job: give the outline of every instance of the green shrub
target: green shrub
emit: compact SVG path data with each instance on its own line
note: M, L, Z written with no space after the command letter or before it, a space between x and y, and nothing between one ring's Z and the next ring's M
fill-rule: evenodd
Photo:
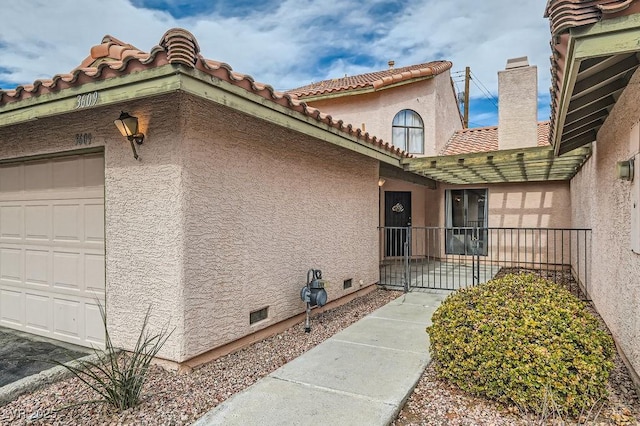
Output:
M442 377L474 395L481 395L506 403L514 403L526 411L540 413L550 390L558 407L567 414L576 415L583 409L588 409L606 395L606 384L613 365L614 345L610 336L599 328L597 320L585 308L585 304L560 286L534 275L511 275L475 287L461 290L449 296L432 316L433 325L427 328L430 338L430 348L437 372Z

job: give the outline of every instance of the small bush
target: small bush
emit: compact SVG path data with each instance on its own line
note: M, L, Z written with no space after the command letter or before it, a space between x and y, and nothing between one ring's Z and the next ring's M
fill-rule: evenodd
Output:
M433 325L427 328L430 338L430 348L438 374L468 392L507 403L514 403L526 411L541 412L545 398L551 393L560 410L567 414L575 415L589 408L606 395L606 383L613 365L614 345L610 336L599 328L597 321L585 308L585 304L560 286L534 275L515 275L511 274L475 287L461 290L448 297L432 316Z

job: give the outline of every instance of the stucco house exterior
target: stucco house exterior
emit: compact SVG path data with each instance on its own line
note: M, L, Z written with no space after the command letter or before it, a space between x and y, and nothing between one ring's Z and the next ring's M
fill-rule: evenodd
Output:
M640 254L640 104L639 46L640 32L640 2L636 0L583 1L567 0L548 0L545 12L550 21L552 58L552 70L550 141L559 156L578 147L591 146L594 153L571 180L571 222L574 227L593 228L590 272L592 279L591 296L596 308L608 326L638 385L640 368Z
M454 131L462 128L462 121L457 104L457 98L450 75L452 63L448 61L436 61L395 68L395 61L389 61L389 69L357 75L325 80L287 91L287 93L324 112L340 118L391 143L395 146L415 156L435 155L439 153L450 136Z
M424 256L443 258L449 253L469 252L469 235L447 235L451 240L444 244L436 240L444 236L444 228L475 226L497 228L543 228L566 229L571 227L569 180L590 154L588 147L575 151L556 163L549 142L549 122L537 122L537 67L528 64L527 57L509 59L504 70L499 72L499 126L463 129L449 72L452 64L446 60L395 68L391 62L389 69L359 75L322 81L286 92L335 117L345 118L393 141L395 146L405 147L413 157L403 160L405 169L437 181L437 185L425 185L397 178L380 166L380 227L413 227L412 258ZM400 254L397 238L400 234L392 230L381 238L381 257ZM408 128L403 127L407 112L417 117ZM456 250L444 249L452 244L467 245ZM521 158L522 164L514 168L512 159ZM538 251L546 253L547 243L541 243ZM401 213L391 210L399 205L404 206ZM418 132L413 140L410 134L417 126ZM487 166L487 157L496 165ZM534 170L541 165L542 172ZM532 169L527 173L527 163Z
M380 164L405 175L401 162L408 154L375 137L231 69L228 65L201 57L195 37L183 29L171 29L149 53L107 35L74 71L0 93L0 325L86 346L102 344L104 333L97 304L106 306L108 330L116 346L132 348L146 310L151 307L151 327L175 330L159 356L175 363L202 362L207 353L256 334L305 311L299 294L309 268L322 269L330 301L373 289L378 279L378 185ZM139 128L129 140L120 134L113 121L129 115L138 118Z
M640 166L640 47L640 0L549 0L545 11L551 25L552 111L549 122L537 122L537 69L522 58L511 59L499 74L499 126L464 130L449 77L450 62L436 61L316 83L281 94L226 65L201 57L196 39L184 29L169 30L149 53L107 35L74 71L0 93L0 325L83 345L101 344L103 333L97 305L105 303L110 334L118 346L131 348L147 307L151 306L153 328L167 325L175 330L160 356L169 361L194 365L296 318L305 308L298 294L309 267L324 271L330 300L343 300L374 288L379 279L379 260L390 253L378 227L447 228L466 225L494 228L568 228L589 230L587 260L571 254L566 259L578 281L589 279L588 295L609 327L637 383L640 366ZM140 146L121 136L113 124L123 111L137 117L144 140ZM435 257L446 255L445 244L423 248Z
M338 117L380 137L416 157L438 155L454 132L462 128L462 119L458 109L457 100L450 73L452 63L448 61L435 61L395 68L395 61L389 61L388 69L352 76L329 79L287 91L292 96L334 117ZM379 225L384 226L428 226L434 224L437 212L428 201L436 186L430 181L418 181L416 176L409 180L406 175L398 176L396 170L382 166L380 170L380 210ZM401 215L390 213L390 208L398 203L406 207Z

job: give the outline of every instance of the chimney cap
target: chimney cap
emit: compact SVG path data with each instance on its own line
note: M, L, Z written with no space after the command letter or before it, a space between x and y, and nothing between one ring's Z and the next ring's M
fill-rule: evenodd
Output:
M389 60L388 63L389 69L394 69L395 61L393 60Z
M505 69L509 69L525 67L529 66L528 59L527 55L522 57L512 58L507 60L507 63Z

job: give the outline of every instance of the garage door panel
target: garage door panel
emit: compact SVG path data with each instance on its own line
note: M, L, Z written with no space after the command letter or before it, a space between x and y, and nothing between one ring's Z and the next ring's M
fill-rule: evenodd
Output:
M96 345L101 345L104 343L105 335L104 325L100 314L99 307L95 304L85 303L85 340Z
M41 294L27 293L25 295L25 328L29 331L51 332L50 323L51 325L50 297Z
M48 205L26 205L24 209L25 213L25 239L35 241L49 241L51 238L51 207Z
M16 248L10 248L2 247L0 250L0 280L5 281L13 281L18 283L22 281L22 269L23 261L22 263L23 250Z
M93 242L103 244L104 242L104 203L87 203L84 207L84 230L85 242Z
M67 338L76 339L80 340L81 336L80 330L81 316L81 304L79 301L59 298L54 298L53 302L54 316L54 334L63 336Z
M62 159L57 159L52 162L53 185L53 189L57 190L61 189L78 187L79 186L84 186L83 179L82 164L83 162L75 158L60 158Z
M56 241L69 241L80 242L81 240L79 222L78 224L80 205L78 204L54 204L53 209L53 239Z
M88 156L84 157L84 166L83 170L84 174L84 183L85 187L89 187L102 186L104 183L104 157L101 155L95 155L93 156Z
M37 286L49 287L50 279L49 269L50 251L48 250L25 249L25 283Z
M7 240L21 240L23 236L23 209L21 205L2 205L0 208L0 238Z
M85 254L84 267L84 277L85 289L87 292L91 292L99 294L104 294L105 288L105 262L104 255L100 254Z
M25 163L24 168L24 191L43 191L51 189L52 186L51 161L40 161Z
M4 193L13 192L17 192L22 190L24 185L23 178L23 170L21 165L6 165L0 167L0 192Z
M23 311L22 306L24 305L23 301L24 295L21 291L14 291L7 289L0 289L0 324L7 326L22 326L24 323Z
M74 252L65 252L53 251L53 287L68 290L80 290L78 275L81 257L80 253Z
M104 330L96 303L104 303L105 288L104 243L104 162L102 153L0 165L0 324L25 331L87 346L104 344Z

